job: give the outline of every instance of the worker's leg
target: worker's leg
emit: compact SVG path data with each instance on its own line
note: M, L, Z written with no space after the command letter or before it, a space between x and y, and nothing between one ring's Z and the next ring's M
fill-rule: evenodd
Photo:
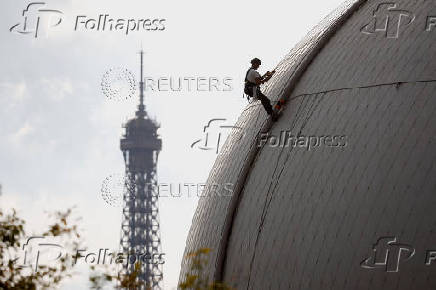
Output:
M270 100L258 89L256 92L256 96L261 102L263 106L268 114L268 115L272 115L273 113L273 109Z

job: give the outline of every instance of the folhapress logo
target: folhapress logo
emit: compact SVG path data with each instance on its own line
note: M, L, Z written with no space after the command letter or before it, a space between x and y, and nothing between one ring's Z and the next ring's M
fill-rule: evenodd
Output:
M406 244L397 243L397 237L381 237L373 246L372 251L373 251L369 258L364 259L360 264L361 267L365 269L383 269L387 272L395 273L399 272L401 264L411 259L415 256L416 252L415 248L410 245ZM425 250L425 266L430 266L436 262L436 250ZM420 250L420 253L416 256L420 256L424 257L424 252Z
M376 244L373 245L373 251L372 255L360 263L362 268L370 269L383 268L387 272L398 272L401 263L411 259L415 254L415 249L409 245L397 243L397 237L383 237L378 240Z
M75 21L70 26L73 31L92 31L105 32L112 31L123 32L126 36L130 33L142 31L162 31L166 29L165 25L166 19L162 18L114 18L107 14L100 14L97 16L89 17L86 15L78 15L74 17ZM62 17L64 13L62 11L53 9L48 9L45 2L32 2L23 10L22 15L23 19L18 23L10 27L10 31L21 34L32 35L36 38L39 36L41 31L45 31L47 35L50 30L62 23L63 19Z
M191 148L196 148L207 151L214 150L216 154L219 154L222 148L222 145L229 135L230 131L234 129L234 134L230 136L234 138L234 142L241 140L245 135L241 127L230 125L219 125L219 123L227 122L227 119L220 119L216 118L210 120L203 128L204 137L195 141L191 144ZM221 154L227 153L222 151Z
M165 30L165 23L166 19L158 19L160 18L152 19L128 19L120 18L114 19L108 14L101 14L97 17L88 17L85 15L80 15L76 17L74 29L76 31L80 30L97 31L119 31L123 32L127 35L132 32L137 31L161 31Z
M10 29L11 32L16 32L22 34L30 34L37 38L41 29L42 29L48 32L49 28L57 26L62 22L62 11L44 8L46 3L42 2L34 2L29 4L22 12L22 21L12 26Z
M377 7L373 13L373 17L372 21L361 29L361 32L365 34L370 34L383 33L386 38L398 38L401 30L405 27L411 24L415 19L415 15L411 12L406 10L398 9L398 8L396 3L380 3Z

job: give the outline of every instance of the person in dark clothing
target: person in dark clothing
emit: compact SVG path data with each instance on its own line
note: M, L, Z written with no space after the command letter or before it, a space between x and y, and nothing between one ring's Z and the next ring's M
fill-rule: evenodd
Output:
M277 117L273 110L270 100L262 93L260 89L260 85L264 83L269 81L272 76L274 75L275 71L269 72L268 70L265 75L261 76L257 70L261 64L261 60L255 57L251 62L251 66L249 70L248 70L246 74L244 92L250 97L260 100L267 113L272 117L274 122L277 118Z

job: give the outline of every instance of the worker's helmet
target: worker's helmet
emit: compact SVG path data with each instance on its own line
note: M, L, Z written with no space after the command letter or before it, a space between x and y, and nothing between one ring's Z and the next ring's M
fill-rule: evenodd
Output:
M255 58L251 60L251 63L252 65L257 64L261 65L261 60L257 58Z

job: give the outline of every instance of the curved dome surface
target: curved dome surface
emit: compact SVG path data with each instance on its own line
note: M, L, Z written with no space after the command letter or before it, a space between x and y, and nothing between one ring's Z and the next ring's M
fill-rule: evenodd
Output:
M436 143L436 2L427 0L365 1L354 0L346 2L314 28L278 65L276 74L263 89L266 95L275 100L285 98L288 103L277 123L271 123L258 103L251 104L244 111L218 157L208 179L207 184L234 184L233 196L206 192L198 205L186 244L185 254L203 248L212 248L205 274L209 279L220 280L237 289L436 289ZM182 264L180 279L184 278L190 266L186 260ZM302 137L305 142L287 142L289 136ZM339 136L336 147L334 139Z

